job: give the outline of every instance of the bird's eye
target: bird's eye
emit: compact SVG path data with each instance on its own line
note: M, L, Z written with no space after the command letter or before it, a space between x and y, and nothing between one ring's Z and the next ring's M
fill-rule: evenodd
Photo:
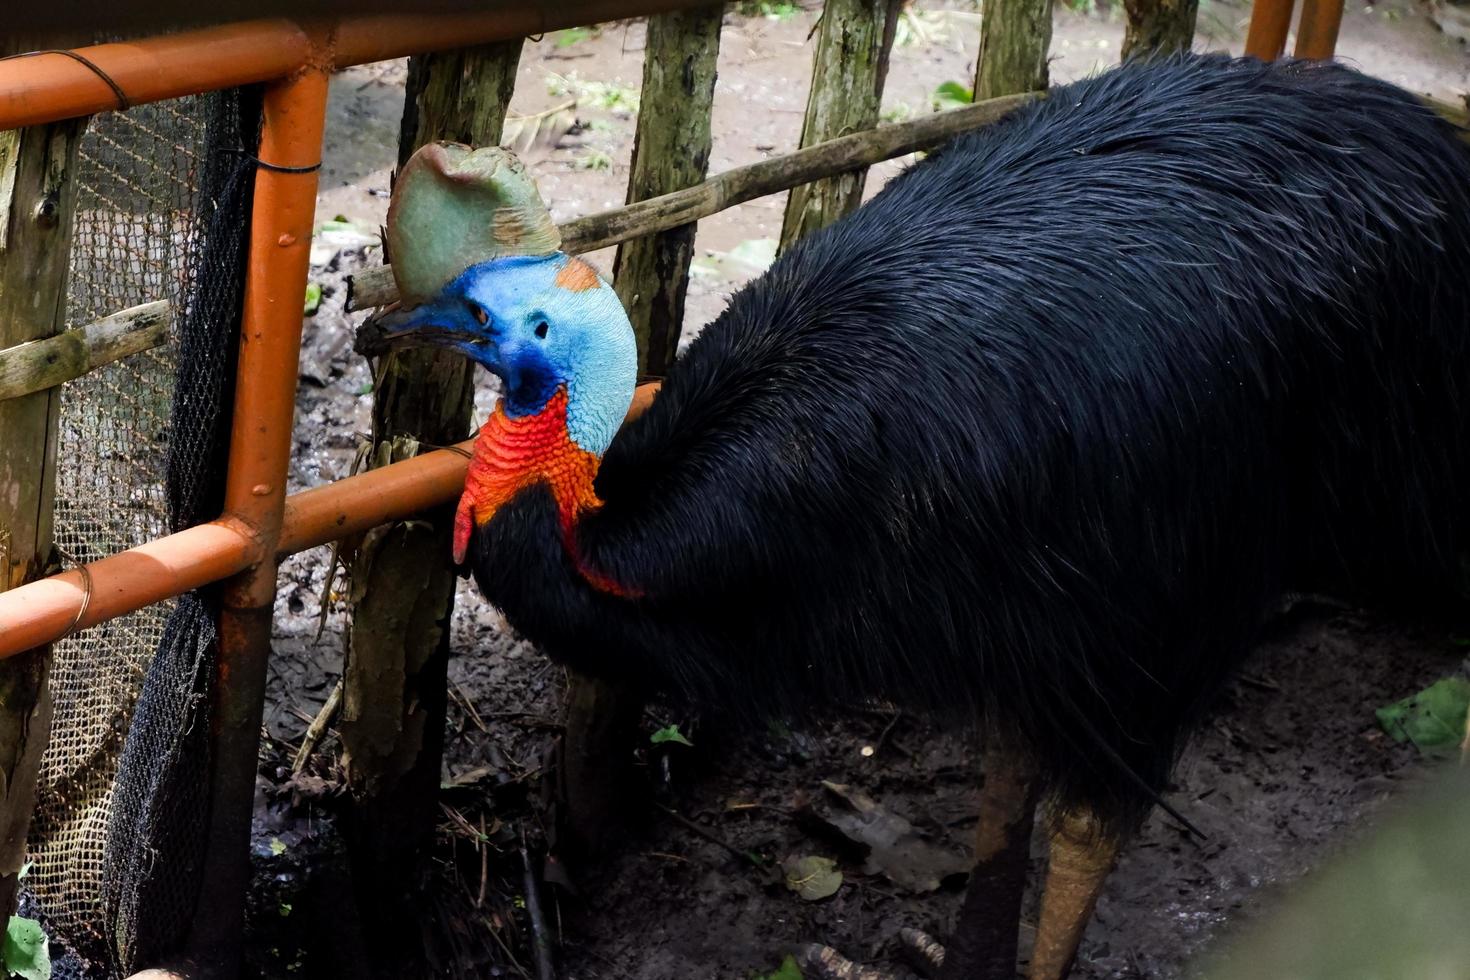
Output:
M475 303L471 302L468 304L472 313L476 319L482 326L488 324L489 316L487 310Z
M535 329L535 334L538 338L543 339L547 336L549 328L547 321L540 321Z

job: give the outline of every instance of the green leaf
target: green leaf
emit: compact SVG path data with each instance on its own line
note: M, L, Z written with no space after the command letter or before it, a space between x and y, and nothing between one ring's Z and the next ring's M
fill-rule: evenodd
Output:
M23 880L28 874L33 867L34 863L33 861L26 861L19 870L17 874L17 880Z
M558 49L569 47L592 36L592 31L584 27L576 27L556 32L552 35L555 45Z
M269 844L269 848L272 855L277 856L284 854L287 850L287 845L278 838L272 838Z
M767 975L758 976L754 980L804 980L803 975L794 957L788 954L776 971Z
M791 858L783 863L786 886L805 901L819 901L836 893L842 884L843 874L836 868L834 859L817 856L808 856L799 858Z
M1423 751L1457 747L1465 737L1467 714L1470 710L1470 681L1460 677L1444 678L1414 695L1377 710L1376 715L1381 726L1398 742L1410 741Z
M320 284L312 282L307 285L305 293L304 315L310 316L317 312L322 301L322 288Z
M686 738L679 730L677 723L655 731L650 737L650 742L655 745L671 742L693 747L693 743Z
M12 915L9 920L3 946L0 950L0 960L9 975L27 980L49 980L51 973L48 941L44 931L35 920Z
M973 90L957 81L950 80L943 83L936 87L932 97L932 102L935 109L940 110L955 108L973 103Z

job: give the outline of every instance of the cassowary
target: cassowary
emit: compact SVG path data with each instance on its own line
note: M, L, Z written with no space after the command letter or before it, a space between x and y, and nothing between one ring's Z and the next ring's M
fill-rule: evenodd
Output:
M456 195L475 182L467 148L429 147L402 174L389 229L405 305L376 322L380 340L448 345L500 376L505 394L479 435L455 529L455 559L467 560L485 597L548 655L587 673L634 679L725 710L811 711L813 699L883 698L979 732L986 770L974 876L944 967L949 977L1013 977L1027 842L1038 803L1052 839L1031 978L1064 977L1118 848L1158 800L1193 719L1245 654L1277 598L1291 589L1414 600L1448 593L1465 536L1470 370L1470 153L1457 131L1403 91L1339 65L1185 56L1123 67L1062 88L986 130L960 137L897 177L861 209L794 246L687 346L648 410L624 426L638 371L634 335L614 292L584 261L562 254L539 199L478 210ZM446 227L487 241L442 245Z

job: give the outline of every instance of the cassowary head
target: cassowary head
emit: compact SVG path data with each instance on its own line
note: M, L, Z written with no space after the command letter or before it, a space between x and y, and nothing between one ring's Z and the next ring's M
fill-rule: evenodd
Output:
M385 341L453 349L485 367L504 382L504 414L513 419L540 414L561 389L566 391L566 426L571 439L582 449L601 457L622 423L633 395L637 372L637 355L633 329L616 294L585 261L557 252L551 255L501 258L470 267L445 286L428 302L381 317L376 325Z
M503 381L505 394L478 437L454 523L454 559L464 562L473 532L530 485L549 485L569 548L579 516L602 505L593 487L600 460L630 410L637 376L637 353L632 327L617 296L589 265L560 251L560 235L519 161L505 150L440 143L421 147L399 173L388 216L387 243L403 307L370 320L358 335L358 350L372 354L394 345L436 346L453 350L484 366ZM616 587L589 573L589 582L616 591Z
M442 347L455 350L487 368L504 382L502 409L511 420L540 414L564 390L567 434L579 449L601 457L621 424L632 400L637 374L636 346L631 324L616 294L587 263L559 251L560 237L534 187L515 157L498 148L476 149L442 143L425 146L412 157L398 177L388 221L388 245L404 308L383 315L374 322L377 343Z

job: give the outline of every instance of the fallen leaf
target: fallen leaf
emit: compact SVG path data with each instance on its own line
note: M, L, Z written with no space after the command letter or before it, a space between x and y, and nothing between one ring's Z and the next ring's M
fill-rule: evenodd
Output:
M508 116L504 121L500 145L512 151L525 162L530 162L551 152L576 125L577 101L571 100L537 114Z
M788 954L775 972L755 978L755 980L804 980L803 975L794 957Z
M1457 747L1466 734L1467 714L1470 710L1470 681L1460 677L1449 677L1441 680L1414 695L1377 710L1376 715L1381 726L1398 742L1410 741L1422 750L1430 751Z
M693 743L686 738L679 730L677 724L673 724L652 733L650 737L650 743L656 745L671 742L693 747Z
M797 857L789 858L783 863L786 887L806 901L818 901L837 893L844 878L832 859L818 856Z
M0 964L9 976L22 978L22 980L49 980L52 970L47 936L37 920L11 915L0 951Z
M937 890L947 878L967 872L970 866L969 859L952 851L932 844L921 838L908 820L888 810L860 791L846 785L823 780L822 787L847 806L843 811L818 817L849 840L867 849L864 873L882 875L897 886L913 893L927 893Z

